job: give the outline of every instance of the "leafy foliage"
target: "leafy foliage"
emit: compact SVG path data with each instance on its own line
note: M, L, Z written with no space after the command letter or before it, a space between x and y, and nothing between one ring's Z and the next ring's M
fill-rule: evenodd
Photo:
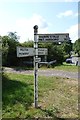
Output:
M14 32L9 32L8 36L4 36L0 37L2 38L2 52L3 52L2 54L3 60L2 62L4 66L14 66L21 65L26 61L33 61L33 57L19 58L17 58L16 52L17 54L16 48L17 46L28 47L32 47L34 46L34 42L32 41L28 41L23 43L19 43L18 41L19 37L17 36L16 32L12 33ZM65 43L61 43L61 45L57 43L38 43L38 47L41 48L47 48L48 50L47 62L48 60L49 62L55 60L57 61L57 64L62 64L63 60L64 62L66 58L65 56L70 56L70 52L72 49L72 43L68 43L64 42ZM44 62L45 57L41 56L40 56Z
M77 40L76 40L73 46L73 50L75 51L76 54L77 52L79 57L80 55L80 38Z
M57 64L62 64L63 60L64 62L66 58L65 59L65 55L68 55L69 57L70 52L72 49L72 43L68 43L64 42L63 43L59 45L60 44L54 43L43 43L39 44L39 47L43 47L44 49L44 47L48 49L48 58L47 56L48 60L48 61L55 60L57 60Z
M21 46L26 47L33 47L33 41L27 41L29 42L25 42L21 44Z
M53 45L49 48L48 61L57 60L57 63L62 63L64 59L63 56L64 58L63 53L60 47L56 45L53 46Z
M2 39L2 56L3 60L2 58L2 64L7 66L16 65L17 63L16 49L16 46L20 45L19 44L18 39L16 33L14 33L10 32L8 36L3 36Z
M1 40L2 40L2 64L5 65L6 65L8 56L8 51L9 49L8 42L7 42L9 38L8 36L3 36Z
M63 51L64 54L67 55L65 54L70 54L70 52L72 49L72 43L63 42L61 45L61 47Z

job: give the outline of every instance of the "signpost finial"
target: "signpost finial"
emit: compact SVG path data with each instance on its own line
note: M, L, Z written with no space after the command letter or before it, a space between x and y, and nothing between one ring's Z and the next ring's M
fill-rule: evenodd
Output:
M38 32L38 25L36 25L32 28L34 28L34 34L37 34Z

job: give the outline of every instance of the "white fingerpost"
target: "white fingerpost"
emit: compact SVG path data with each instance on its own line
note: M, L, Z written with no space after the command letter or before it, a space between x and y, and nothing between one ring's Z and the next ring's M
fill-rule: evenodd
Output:
M35 60L38 58L38 33L37 35L38 31L38 26L36 25L32 28L34 28L34 52L35 50L34 58L34 107L37 108L38 106L38 61Z

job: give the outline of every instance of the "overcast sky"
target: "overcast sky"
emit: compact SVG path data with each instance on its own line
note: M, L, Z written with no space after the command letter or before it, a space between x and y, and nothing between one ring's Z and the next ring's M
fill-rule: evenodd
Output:
M33 36L34 32L33 27L34 25L38 25L39 29L38 28L38 33L69 33L70 37L73 43L77 38L78 40L78 25L79 27L78 20L78 4L77 0L75 1L77 2L73 2L73 0L64 0L64 2L53 2L55 1L50 2L46 0L43 2L37 1L39 2L34 1L18 0L10 1L12 0L4 0L0 1L0 35L7 35L8 32L15 32L15 30L20 37L20 40L18 41L23 42L29 40L34 39Z

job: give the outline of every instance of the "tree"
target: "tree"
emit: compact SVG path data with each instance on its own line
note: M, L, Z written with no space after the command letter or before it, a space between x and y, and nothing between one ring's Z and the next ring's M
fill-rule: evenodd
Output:
M21 37L17 36L17 32L9 32L8 34L9 38L10 38L18 42L18 39Z
M80 37L78 40L77 39L73 45L73 49L75 52L76 54L77 52L79 57L80 55Z
M69 55L70 57L70 53L72 50L72 43L63 42L61 45L61 49L63 50L64 55Z
M32 41L28 41L20 44L22 45L20 46L27 47L33 47L34 46L34 42Z
M17 64L17 61L18 59L16 55L16 46L18 46L19 45L18 38L16 34L17 33L13 33L11 32L7 35L9 36L3 36L2 39L2 52L3 50L2 56L3 60L2 58L2 64L7 66L11 66L12 64L12 66Z
M64 62L64 57L63 52L59 45L53 45L55 46L52 45L49 49L49 61L53 60L57 60L57 64L62 64L63 60Z
M60 46L61 45L59 45L55 43L42 43L38 46L43 47L44 47L48 49L48 52L47 61L50 61L57 60L57 64L60 64L61 62L61 65L64 59L63 52Z
M2 44L2 65L7 65L8 52L9 49L8 42L7 42L9 38L8 36L3 36L2 38L1 36Z

